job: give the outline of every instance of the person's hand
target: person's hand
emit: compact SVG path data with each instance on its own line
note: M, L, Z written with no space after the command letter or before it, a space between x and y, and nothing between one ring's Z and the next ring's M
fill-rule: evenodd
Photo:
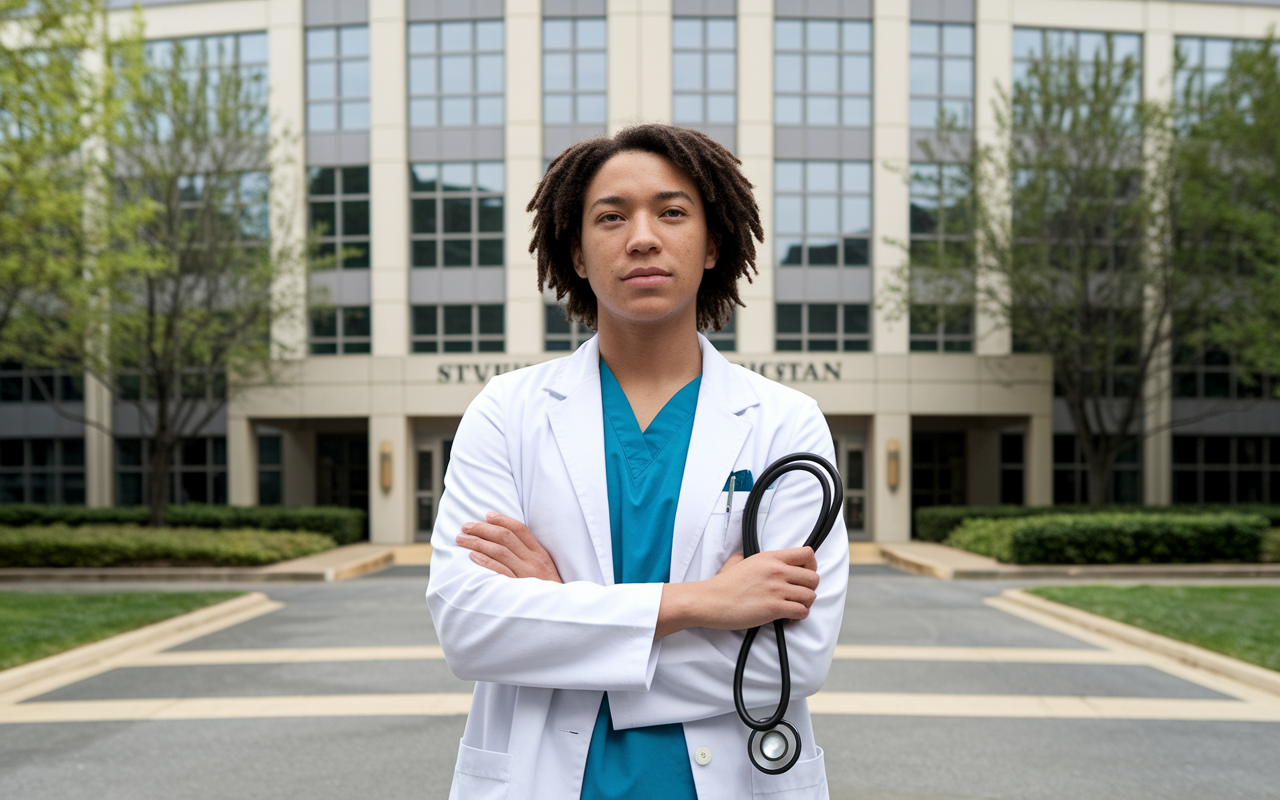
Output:
M778 619L799 620L806 618L814 601L819 580L816 557L812 548L802 547L783 550L767 551L745 559L739 553L731 557L714 577L704 581L664 585L655 639L687 628L698 627L725 630L742 630L759 626Z
M472 551L470 559L480 566L510 577L520 578L531 577L563 584L552 557L538 542L526 526L514 519L495 512L487 512L485 522L468 522L461 526L462 533L457 536L457 544Z

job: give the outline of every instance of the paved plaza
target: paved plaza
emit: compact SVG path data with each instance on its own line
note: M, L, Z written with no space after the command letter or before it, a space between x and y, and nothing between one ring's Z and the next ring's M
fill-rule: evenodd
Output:
M1280 782L1280 699L1003 604L997 597L1009 584L943 581L903 574L884 565L856 565L837 654L823 692L811 700L816 735L826 754L832 797L886 800L956 800L974 798L1274 798ZM36 694L0 696L0 796L28 800L143 800L176 798L445 799L471 685L452 676L440 654L424 601L426 567L395 567L364 578L336 584L256 586L281 605L244 621ZM121 587L79 586L88 592Z

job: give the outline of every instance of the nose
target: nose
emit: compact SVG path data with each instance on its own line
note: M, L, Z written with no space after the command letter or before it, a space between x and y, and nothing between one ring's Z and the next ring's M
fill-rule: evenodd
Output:
M657 234L655 222L648 214L641 213L637 215L631 227L627 245L628 253L644 254L661 251L661 242Z

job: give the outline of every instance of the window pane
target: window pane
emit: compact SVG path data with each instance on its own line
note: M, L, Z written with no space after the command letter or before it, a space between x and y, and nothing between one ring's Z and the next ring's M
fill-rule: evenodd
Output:
M365 337L370 335L371 329L370 311L368 307L347 307L342 309L342 332L344 337Z
M489 197L479 199L478 228L479 232L501 232L503 228L504 199L500 197Z
M437 335L437 305L424 305L412 307L412 331L414 335Z
M802 304L777 304L775 325L777 333L794 333L798 334L802 332Z
M341 62L340 70L342 97L365 97L369 95L369 65L367 60L360 59L358 60Z
M445 305L444 310L444 335L467 335L472 333L472 313L470 305Z
M345 56L369 56L369 47L368 28L364 26L353 26L340 28L340 55Z
M504 305L478 305L478 324L480 334L504 334Z
M436 207L436 199L413 199L412 204L412 229L414 233L433 233L437 232Z
M471 240L454 240L444 240L444 267L471 267Z
M343 214L342 231L343 235L358 236L368 235L370 231L370 201L345 201L343 205Z
M330 308L326 309L311 309L311 335L315 337L331 337L337 335L337 315L335 309Z
M833 334L837 332L837 306L833 304L809 304L809 312L808 329L810 334Z
M468 199L462 199L446 198L443 203L443 227L445 232L464 233L471 231L471 211L472 201Z
M846 304L844 308L844 334L869 334L869 306L865 304Z

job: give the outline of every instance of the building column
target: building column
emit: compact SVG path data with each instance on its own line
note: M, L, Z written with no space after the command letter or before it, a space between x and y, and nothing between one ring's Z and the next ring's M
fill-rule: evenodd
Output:
M971 427L966 432L966 485L965 504L973 506L982 505L998 505L1001 501L1001 454L1000 450L1001 438L1001 431L999 427L989 425L984 421L980 421L977 427Z
M408 354L409 340L408 278L409 262L409 192L406 127L407 123L406 21L404 0L371 0L369 4L370 76L370 188L373 201L370 232L372 255L370 279L373 354L377 356L403 356Z
M873 349L878 353L905 353L908 349L908 323L902 289L907 279L908 257L901 243L909 240L909 193L906 174L910 164L909 101L903 76L909 74L909 3L875 2L873 22L873 226L875 233L871 245L874 309L872 332Z
M308 338L306 305L307 275L305 247L307 234L305 120L305 58L303 34L303 0L268 0L268 101L274 145L272 155L270 224L272 245L283 264L273 286L276 306L287 311L272 316L272 357L278 359L305 358Z
M369 523L370 541L379 544L404 544L413 542L414 535L413 508L414 452L412 420L402 414L372 415L369 419ZM384 489L384 455L389 461L389 487Z
M1012 83L1012 25L1010 4L1005 0L978 0L975 28L975 58L974 131L976 144L1000 147L997 111L1001 90L1008 91ZM975 317L975 352L981 355L1008 355L1012 348L1012 337L1007 320L991 313L993 309L979 302ZM989 271L979 271L976 279L979 298L995 295L1001 298L1000 306L1007 302L1007 284Z
M626 125L641 122L671 123L672 115L672 0L611 0L607 3L608 69L608 134L612 135Z
M903 542L911 539L911 416L906 414L880 414L872 417L868 438L870 451L868 460L870 488L867 494L870 505L869 517L872 522L870 533L875 542ZM889 444L896 441L898 457L897 474L898 480L896 489L889 486Z
M1143 503L1151 505L1166 505L1172 502L1171 479L1171 347L1171 333L1169 321L1165 320L1163 329L1149 324L1146 334L1148 343L1155 339L1155 349L1143 391L1143 413L1142 428L1144 436L1142 448ZM1172 3L1151 3L1143 43L1143 91L1146 98L1168 98L1173 94L1174 40L1172 28ZM1146 305L1150 309L1158 307L1155 297L1149 297Z
M282 504L287 507L312 506L316 504L317 467L316 436L311 429L294 425L280 426L281 446Z
M1053 420L1051 412L1043 414L1029 416L1025 442L1025 505L1030 506L1044 506L1051 505L1053 501Z
M111 507L115 505L114 478L113 396L109 388L93 375L86 372L84 376L84 410L86 421L84 428L85 452L86 506L93 508Z
M738 0L737 99L737 154L743 163L743 172L753 185L766 240L757 246L757 275L752 283L739 280L738 291L746 307L735 310L736 345L739 352L766 353L773 351L774 317L773 189L774 139L773 100L773 39L774 21L772 0Z
M542 21L540 0L506 0L505 101L505 143L506 201L504 214L506 294L505 317L506 352L514 354L541 354L544 340L543 297L537 286L537 263L528 251L532 215L524 210L542 177L542 112L541 45Z
M256 438L252 422L246 417L229 415L227 419L227 457L228 503L233 506L254 506L258 504L257 489L258 465Z

